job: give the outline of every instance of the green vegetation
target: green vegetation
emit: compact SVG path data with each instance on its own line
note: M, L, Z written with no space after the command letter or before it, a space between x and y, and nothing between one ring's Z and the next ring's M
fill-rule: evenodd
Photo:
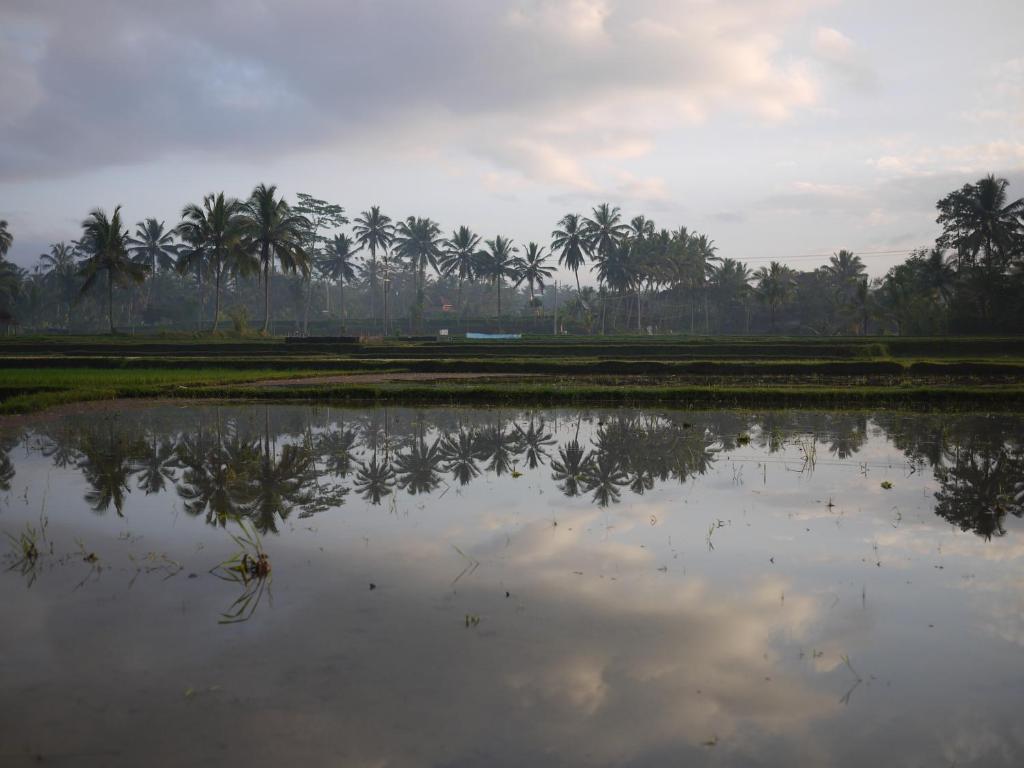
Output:
M839 249L821 266L803 272L779 261L760 266L722 255L710 236L681 227L659 228L642 214L627 221L619 207L601 202L587 214L566 213L550 232L549 251L536 241L521 246L503 234L487 239L463 224L448 233L430 217L412 216L393 220L374 205L349 222L342 206L301 193L293 206L271 185L259 184L242 202L218 192L183 207L180 224L169 228L152 218L139 222L132 238L116 207L111 217L95 209L83 223L78 240L54 243L31 273L4 260L14 236L0 221L0 321L7 330L69 332L191 330L215 333L226 314L239 337L249 333L248 318L262 316L261 335L353 332L365 335L422 334L446 329L585 335L672 333L716 335L762 333L807 337L1024 333L1024 199L1010 200L1007 180L989 176L951 192L936 203L941 235L880 278L870 279L861 255ZM555 263L573 272L576 285L550 288ZM581 284L580 271L589 269L596 286Z

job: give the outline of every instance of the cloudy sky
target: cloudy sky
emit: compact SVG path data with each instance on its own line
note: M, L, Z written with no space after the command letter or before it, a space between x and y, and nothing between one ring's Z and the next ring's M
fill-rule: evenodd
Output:
M760 265L773 257L807 269L841 246L861 252L873 275L935 237L934 203L943 193L990 171L1009 177L1016 196L1024 195L1024 3L1015 0L555 0L4 0L0 6L0 213L16 236L11 258L27 266L50 241L74 238L88 209L122 204L130 222L153 215L173 224L182 205L216 189L244 197L257 182L276 183L289 196L305 191L340 203L351 213L379 203L391 216L431 215L447 230L465 223L488 237L498 234L545 243L557 218L605 200L671 228L683 225L709 233L722 254Z

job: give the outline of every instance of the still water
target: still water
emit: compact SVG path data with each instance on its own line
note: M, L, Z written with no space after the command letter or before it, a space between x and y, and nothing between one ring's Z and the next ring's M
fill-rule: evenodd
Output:
M0 765L246 766L794 765L1019 766L1024 763L1024 418L1004 415L617 410L344 409L298 406L133 406L32 419L0 431L0 603Z

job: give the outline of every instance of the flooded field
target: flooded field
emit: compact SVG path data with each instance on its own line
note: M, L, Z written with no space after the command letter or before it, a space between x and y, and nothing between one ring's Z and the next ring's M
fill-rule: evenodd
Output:
M0 606L0 765L247 766L791 765L1014 766L1024 763L1024 525L1024 417L873 413L405 409L354 410L303 406L131 406L31 418L0 433Z

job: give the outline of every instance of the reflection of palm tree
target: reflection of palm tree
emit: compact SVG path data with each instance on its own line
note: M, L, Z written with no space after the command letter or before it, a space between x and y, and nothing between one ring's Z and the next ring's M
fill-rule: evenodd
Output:
M620 488L626 486L629 480L618 461L610 453L598 453L596 460L590 462L583 476L584 489L588 492L594 492L593 499L600 507L606 507L610 503L618 503L620 499Z
M176 458L175 445L166 438L158 442L154 435L152 444L148 446L146 452L136 465L138 476L138 486L148 495L163 491L168 481L174 482L173 464Z
M486 469L493 472L498 476L509 472L516 456L519 451L519 438L514 432L508 431L501 425L488 426L481 432L477 441L481 458L488 461Z
M313 503L313 495L304 488L310 472L312 457L304 446L285 444L279 457L265 447L241 490L241 512L253 519L254 523L261 532L277 532L277 519L286 520L294 507Z
M331 430L325 434L320 435L317 444L318 453L322 456L325 462L325 468L330 472L343 478L351 472L353 459L352 452L356 442L356 433L350 429Z
M532 415L529 425L525 432L518 424L514 425L519 432L522 445L525 451L527 465L530 469L534 469L544 464L545 460L549 458L545 448L556 443L551 433L546 431L544 418L540 418L539 425L535 423Z
M355 489L359 492L362 498L374 505L379 505L383 497L390 494L395 484L395 472L387 461L379 463L375 452L368 463L362 464L356 475Z
M223 526L230 520L242 515L238 503L239 492L246 487L246 478L259 461L259 453L254 444L234 436L229 442L222 446L215 446L199 456L187 453L189 447L179 443L179 455L186 467L177 490L179 495L184 501L186 511L193 516L206 512L206 522Z
M479 451L475 434L468 430L463 429L454 435L447 435L443 438L440 449L444 463L442 467L443 471L447 472L462 485L466 485L480 474L477 462Z
M132 448L122 436L116 432L112 422L108 426L104 440L95 432L87 434L82 446L82 457L78 464L91 488L84 497L94 512L103 513L113 505L118 516L122 516L124 503L129 490L128 481L133 472Z
M442 459L439 447L439 437L428 447L424 438L420 436L413 444L408 453L401 453L395 456L397 484L399 488L407 491L412 495L419 493L429 493L440 485L441 478L437 471Z
M559 448L559 458L551 460L552 479L556 481L560 490L567 496L571 497L579 495L583 487L585 474L589 471L589 466L592 460L590 453L584 451L578 440L574 439L565 446Z

